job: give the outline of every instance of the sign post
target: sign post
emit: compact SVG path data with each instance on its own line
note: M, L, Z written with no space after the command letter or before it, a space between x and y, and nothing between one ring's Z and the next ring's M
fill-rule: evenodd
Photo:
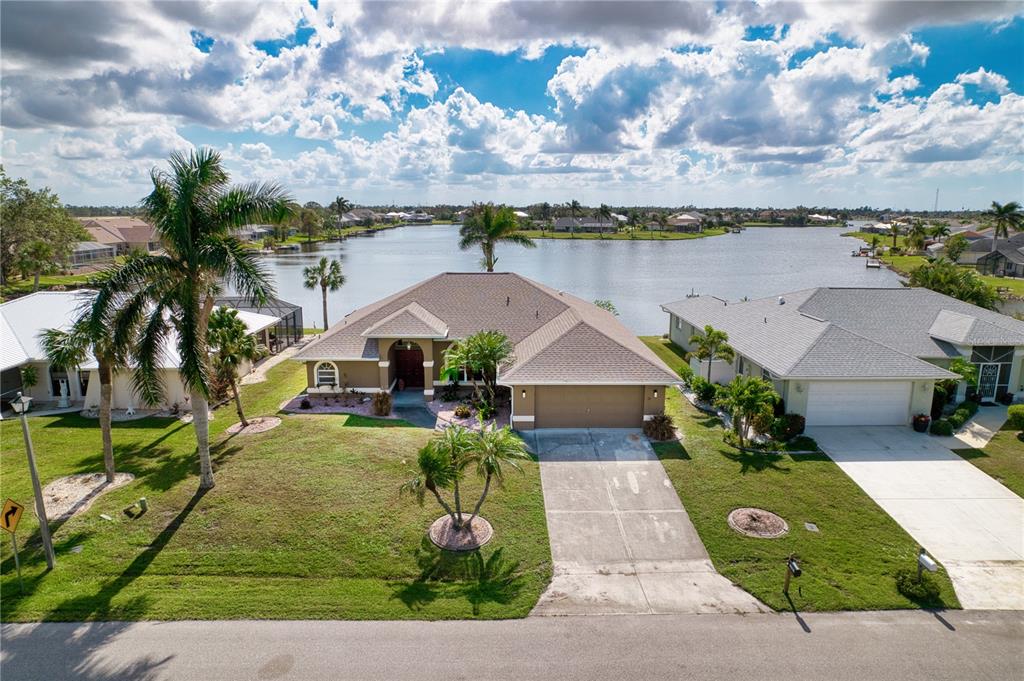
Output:
M34 451L27 421L26 414L32 398L24 396L19 392L17 398L11 402L11 407L20 417L26 449L29 469L34 491L36 512L39 522L40 535L48 568L53 570L55 562L55 558L42 491L35 462Z
M16 529L24 510L23 506L8 498L4 504L2 511L0 511L0 526L11 534L14 557L20 592L24 592L16 535Z

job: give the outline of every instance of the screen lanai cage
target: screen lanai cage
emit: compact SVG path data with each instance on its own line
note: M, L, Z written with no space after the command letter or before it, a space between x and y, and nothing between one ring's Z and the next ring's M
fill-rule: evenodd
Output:
M279 319L277 324L269 327L260 333L260 340L269 350L274 355L302 339L303 335L303 315L301 306L275 298L269 298L264 305L254 304L245 297L237 296L217 297L216 305L234 308L241 311L273 316Z

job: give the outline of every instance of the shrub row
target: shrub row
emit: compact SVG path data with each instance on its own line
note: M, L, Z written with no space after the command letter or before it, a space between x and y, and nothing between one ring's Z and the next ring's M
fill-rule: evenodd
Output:
M1009 422L1011 427L1019 431L1024 431L1024 404L1019 404L1015 405L1011 405L1008 410Z
M958 405L954 412L950 416L936 419L932 421L929 432L935 435L942 436L948 436L959 429L977 413L979 406L977 402L972 400L966 400Z

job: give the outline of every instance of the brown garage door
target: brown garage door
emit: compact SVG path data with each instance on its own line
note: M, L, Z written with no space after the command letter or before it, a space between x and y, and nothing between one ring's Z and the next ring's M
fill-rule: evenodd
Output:
M643 386L539 386L536 391L535 410L535 428L640 428L643 422Z

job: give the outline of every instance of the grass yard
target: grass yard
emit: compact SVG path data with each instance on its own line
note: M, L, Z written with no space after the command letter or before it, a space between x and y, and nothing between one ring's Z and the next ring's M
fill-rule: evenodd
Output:
M727 230L718 228L711 228L699 233L674 232L666 231L608 232L604 233L592 232L575 232L577 233L534 230L523 230L519 233L534 239L571 239L594 240L680 240L697 239L725 234Z
M659 443L654 446L718 571L770 606L783 611L792 607L781 591L785 560L790 553L797 554L804 572L791 586L792 606L800 610L854 610L912 608L917 606L896 591L894 575L898 568L915 568L917 544L879 507L825 455L746 454L724 444L720 420L694 409L677 390L670 390L665 407L685 436L682 443ZM790 533L776 540L753 539L738 534L725 523L729 511L742 506L760 507L781 515L790 524ZM643 340L673 369L685 362L668 340L647 336ZM959 605L945 571L934 574L941 586L941 597L947 608ZM804 522L816 523L819 533L805 529Z
M984 449L967 449L955 450L956 453L1001 483L1019 496L1024 497L1024 434L1012 428L1009 424L1005 424Z
M62 275L44 275L40 277L39 291L43 291L58 286L69 286L74 287L84 284L91 278L95 276L95 272L82 274ZM31 276L25 279L11 279L0 289L0 294L3 298L26 295L32 293L35 278Z
M217 487L198 497L193 427L175 421L153 419L115 424L114 437L118 470L134 473L137 480L98 499L86 512L53 529L58 567L46 575L34 515L27 510L18 537L25 580L25 596L19 595L9 540L1 544L3 621L258 618L405 619L504 618L526 616L550 578L550 557L538 466L528 461L524 475L509 474L504 488L493 490L482 510L495 527L495 539L480 552L462 555L440 553L424 536L429 523L443 512L429 500L424 509L398 492L420 447L431 433L403 422L334 415L289 415L280 427L262 434L226 437L224 430L236 420L230 405L218 411L212 425ZM65 474L103 470L97 421L67 415L30 419L43 484ZM245 386L243 396L249 416L275 413L280 403L304 387L304 366L287 361L271 370L267 382ZM28 505L32 498L18 422L4 421L0 464L5 494ZM121 511L144 495L150 510L133 521ZM473 482L464 494L475 501L478 486Z

